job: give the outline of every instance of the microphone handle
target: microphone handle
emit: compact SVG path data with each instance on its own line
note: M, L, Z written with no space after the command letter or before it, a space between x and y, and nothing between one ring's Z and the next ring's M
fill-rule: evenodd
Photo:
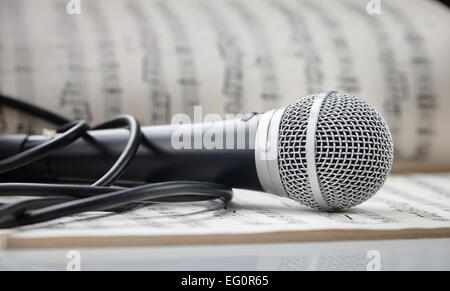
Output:
M143 127L141 144L135 157L119 180L120 182L134 184L173 181L198 181L219 183L231 187L255 190L262 190L257 174L255 160L255 137L260 115L255 113L250 113L240 118L230 119L206 123L161 125ZM128 131L125 129L89 130L89 138L81 138L71 144L47 157L34 162L11 172L2 175L2 179L9 182L14 181L52 182L58 181L92 183L104 174L113 164L122 151L128 139ZM9 135L0 137L0 148L8 149L3 152L9 155L18 151L11 145L18 144L24 150L47 141L48 137L38 136ZM0 154L0 159L8 157ZM222 137L220 141L220 132Z

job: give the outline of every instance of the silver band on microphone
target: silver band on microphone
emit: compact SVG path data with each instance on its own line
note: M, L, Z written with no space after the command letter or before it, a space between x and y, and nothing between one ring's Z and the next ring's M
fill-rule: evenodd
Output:
M278 164L278 150L279 130L281 119L286 108L282 108L268 111L263 114L259 122L256 133L255 152L255 158L257 173L261 185L266 192L288 197L283 186L280 175L280 170Z
M329 210L330 208L328 204L324 198L320 187L317 175L316 162L316 134L318 119L322 105L323 101L327 97L331 94L335 93L335 91L331 91L318 94L313 103L309 114L307 127L306 142L306 152L307 170L309 182L313 195L315 201L321 208L325 210Z

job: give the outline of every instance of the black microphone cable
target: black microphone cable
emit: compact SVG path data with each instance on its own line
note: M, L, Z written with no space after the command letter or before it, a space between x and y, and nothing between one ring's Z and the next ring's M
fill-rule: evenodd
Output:
M142 134L140 125L136 118L130 115L121 115L116 117L90 129L86 120L72 121L47 110L0 93L0 105L7 106L47 121L58 126L57 135L46 142L0 161L0 174L16 169L46 156L70 144L79 138L89 138L88 130L105 129L120 127L126 127L130 131L128 140L122 152L114 164L101 178L91 185L45 184L41 183L0 183L0 196L25 196L40 197L7 204L0 204L0 228L9 228L33 224L68 216L83 212L92 211L120 212L141 207L150 203L173 202L188 202L214 200L218 199L225 203L229 202L232 198L232 189L223 185L206 182L198 182L182 181L154 183L128 188L112 186L120 177L132 161L141 143Z

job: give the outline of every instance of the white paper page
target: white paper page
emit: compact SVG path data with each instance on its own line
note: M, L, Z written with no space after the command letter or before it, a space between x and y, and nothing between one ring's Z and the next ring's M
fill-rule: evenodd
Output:
M21 0L0 0L0 91L47 108L71 118L85 118L95 124L121 112L135 114L143 124L169 123L174 114L184 112L192 115L194 105L202 105L203 113L230 113L262 111L287 104L305 95L326 90L339 90L359 96L375 106L389 122L396 146L394 170L450 170L450 136L448 132L450 101L450 61L448 57L450 16L448 8L433 1L408 0L382 1L381 14L368 14L366 0L328 1L264 0L228 1L189 0L181 1L111 0L81 1L81 15L70 15L65 11L68 1L58 0L25 1ZM3 107L0 111L0 132L39 131L42 125L35 120Z

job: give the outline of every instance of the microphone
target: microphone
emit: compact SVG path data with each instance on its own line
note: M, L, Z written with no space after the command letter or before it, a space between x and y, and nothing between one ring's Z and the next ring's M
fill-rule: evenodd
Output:
M147 126L142 128L142 141L134 159L120 178L120 183L148 183L174 181L199 181L216 183L231 187L263 191L287 197L311 208L330 211L346 209L357 205L367 200L381 188L392 167L394 150L392 138L387 124L374 108L360 98L332 91L306 96L287 106L262 113L250 113L238 118L202 123ZM46 157L7 174L6 178L37 181L90 182L99 177L115 160L126 143L128 134L127 129L88 130L88 136L80 139ZM40 136L9 135L0 137L0 158L20 152L48 141L50 137Z

